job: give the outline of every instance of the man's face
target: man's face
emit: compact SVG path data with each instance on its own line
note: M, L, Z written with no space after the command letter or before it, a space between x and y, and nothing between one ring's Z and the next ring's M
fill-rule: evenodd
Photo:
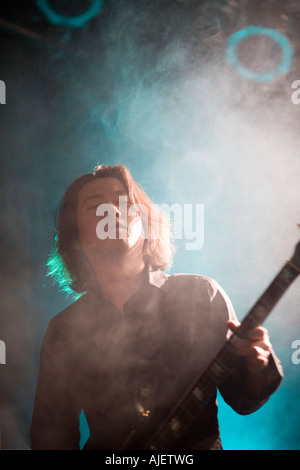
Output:
M77 218L78 235L80 247L88 257L98 254L104 256L120 255L142 247L143 242L142 238L143 232L142 224L140 218L129 204L127 193L125 188L122 182L115 178L109 177L99 178L83 186L78 195L78 201L76 214Z

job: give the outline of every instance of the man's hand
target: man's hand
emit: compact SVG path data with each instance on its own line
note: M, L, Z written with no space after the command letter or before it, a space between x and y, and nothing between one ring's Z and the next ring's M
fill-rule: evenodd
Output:
M245 358L248 370L251 374L256 375L262 373L269 363L269 359L271 348L271 344L269 338L268 331L264 328L260 326L253 329L248 333L247 338L243 339L236 337L232 343L235 353L239 356ZM230 330L234 332L239 327L240 323L237 321L228 321L227 324Z

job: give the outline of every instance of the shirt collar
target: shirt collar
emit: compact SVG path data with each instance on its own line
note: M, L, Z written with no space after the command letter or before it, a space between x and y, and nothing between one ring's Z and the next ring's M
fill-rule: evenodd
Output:
M157 309L165 294L162 288L169 276L159 269L154 269L150 267L146 267L144 273L144 277L141 285L139 289L128 299L124 305L124 311L127 312L142 311L150 313L153 313L153 305Z
M155 287L159 289L164 285L167 280L169 276L165 272L160 269L156 269L150 266L146 266L145 271L145 275L144 275L141 287L138 292L143 290L148 287L146 286L151 286ZM102 295L101 290L97 289L91 289L86 292L90 295L88 296L93 296L102 297Z

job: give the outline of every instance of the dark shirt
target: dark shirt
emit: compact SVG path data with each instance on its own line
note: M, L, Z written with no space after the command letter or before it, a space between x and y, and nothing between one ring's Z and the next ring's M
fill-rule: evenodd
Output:
M83 409L91 433L84 449L119 450L136 423L136 418L144 412L149 415L139 434L148 438L166 412L170 410L187 388L204 369L219 350L228 336L227 320L236 318L231 302L216 281L203 276L182 274L169 276L162 272L148 270L141 288L124 305L124 315L110 302L104 299L100 292L89 292L51 320L45 335L41 352L39 377L31 427L32 449L79 449L79 415ZM280 363L273 352L266 371L257 380L263 381L262 394L254 397L246 387L247 372L243 360L239 358L233 365L232 372L219 389L225 401L239 414L248 414L259 408L277 388L282 378ZM185 437L178 445L178 449L222 449L217 414L216 390L208 404ZM143 448L143 440L135 448Z

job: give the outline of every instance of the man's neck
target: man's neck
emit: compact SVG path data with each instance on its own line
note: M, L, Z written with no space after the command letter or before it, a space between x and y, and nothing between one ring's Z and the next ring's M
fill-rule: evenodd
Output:
M104 297L111 302L123 313L124 313L123 307L125 303L140 287L145 267L143 260L129 260L122 260L122 262L114 263L102 263L100 269L94 268L94 273L98 284Z

